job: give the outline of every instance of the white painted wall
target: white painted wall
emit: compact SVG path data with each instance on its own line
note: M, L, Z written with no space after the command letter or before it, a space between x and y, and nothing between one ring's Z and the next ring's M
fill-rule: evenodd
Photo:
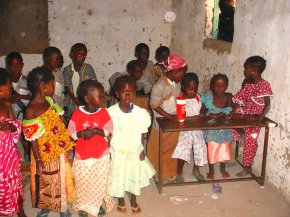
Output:
M171 23L164 22L164 14L171 9L171 0L164 0L160 1L150 0L88 0L84 1L70 0L63 0L61 1L53 0L48 1L49 19L49 29L50 45L58 47L62 51L65 61L64 67L70 63L69 54L70 48L74 43L81 42L86 44L88 51L86 62L91 64L95 70L98 78L108 89L108 78L115 72L125 70L126 63L135 58L134 53L135 45L141 42L148 44L150 48L150 60L155 61L154 56L155 50L161 44L169 47L171 36ZM23 71L27 72L36 66L42 65L42 59L41 55L32 55L24 54L25 67ZM0 66L4 67L4 57L0 57Z
M205 5L204 1L182 0L184 1L173 0L172 7L177 16L172 28L172 38L171 47L172 51L182 56L187 60L190 70L197 72L204 88L199 90L208 89L208 82L213 73L221 72L227 74L230 80L229 91L235 93L240 89L243 78L243 64L246 58L253 55L262 55L267 61L267 67L263 74L263 78L270 82L273 90L274 96L271 100L272 105L271 110L268 116L279 123L279 127L270 129L270 135L268 152L267 171L267 182L279 189L290 201L290 104L289 97L290 87L289 85L290 79L289 73L290 69L290 30L289 26L290 14L290 6L289 1L277 0L258 1L246 0L241 0L236 2L235 27L234 40L232 44L231 54L225 53L219 54L215 51L210 49L203 49L203 40L205 20ZM254 169L259 171L261 159L262 145L260 145L254 165ZM260 144L262 144L262 136L260 136Z

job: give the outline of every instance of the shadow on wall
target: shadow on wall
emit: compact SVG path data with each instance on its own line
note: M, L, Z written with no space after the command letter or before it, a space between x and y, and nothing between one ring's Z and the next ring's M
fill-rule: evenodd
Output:
M41 53L48 45L48 2L40 0L27 0L23 1L15 0L1 0L0 3L0 56L5 55L12 51L17 51L23 53Z

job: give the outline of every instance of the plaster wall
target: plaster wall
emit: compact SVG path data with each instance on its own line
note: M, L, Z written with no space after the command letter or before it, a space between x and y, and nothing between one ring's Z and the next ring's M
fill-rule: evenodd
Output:
M121 71L125 71L126 63L135 58L134 55L134 49L137 44L143 42L149 45L150 49L150 60L155 61L154 57L155 49L161 45L169 46L171 37L171 23L164 22L164 14L171 9L171 0L156 1L152 0L108 0L104 1L100 0L85 0L87 1L65 0L60 1L54 0L48 1L48 15L49 41L50 46L56 46L62 51L65 61L64 66L70 64L69 54L70 48L74 43L81 42L86 44L88 51L86 62L91 64L95 70L98 80L104 84L106 89L108 89L108 79L114 72ZM34 55L24 54L25 67L23 71L27 72L36 66L42 65L42 59L41 55ZM0 57L0 66L4 66L4 57Z
M270 129L270 134L266 172L267 176L267 182L275 186L290 201L290 106L289 95L290 89L289 84L290 59L289 40L290 32L288 20L290 20L290 4L282 0L254 1L250 0L236 1L235 24L235 31L231 51L220 53L213 49L203 48L203 44L205 28L205 1L200 1L182 0L184 1L173 0L172 7L177 16L172 28L171 51L184 57L188 63L190 70L197 73L201 81L200 92L208 91L209 80L214 73L221 72L227 74L230 81L228 91L234 94L240 89L243 78L243 64L246 58L253 55L262 55L267 61L267 67L263 74L263 78L270 82L274 95L271 99L271 111L267 116L279 123L279 127ZM263 133L261 133L259 139L260 146L253 167L258 172L260 173Z

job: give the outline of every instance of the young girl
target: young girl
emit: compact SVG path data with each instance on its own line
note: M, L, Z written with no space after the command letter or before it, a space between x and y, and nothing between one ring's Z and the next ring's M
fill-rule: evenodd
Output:
M207 179L214 179L214 164L220 161L220 171L223 178L229 178L229 173L225 169L225 163L231 159L231 144L233 139L231 133L231 129L223 129L221 130L207 130L203 131L204 135L208 148L208 152L209 172L207 175ZM218 73L213 76L210 82L210 86L211 92L202 95L201 100L204 106L204 112L208 116L215 118L222 117L228 114L232 111L232 94L225 92L228 86L228 79L226 75Z
M112 174L109 191L110 195L118 198L118 205L117 210L121 212L126 212L126 209L124 197L125 192L130 193L130 201L133 213L138 213L142 211L136 200L136 196L140 194L140 189L148 185L149 185L149 180L155 173L155 171L145 155L142 143L142 135L146 133L151 123L151 118L147 111L131 103L136 93L136 85L134 80L129 76L122 76L116 80L114 89L120 102L109 108L109 113L113 121L114 127L113 136L111 141L112 155Z
M164 65L163 65L167 60L170 54L170 51L168 47L164 46L160 46L160 47L156 49L155 54L155 60L157 61L153 66L153 73L155 77L155 78L157 81L160 77L165 75L166 71L166 69Z
M184 182L183 173L183 167L185 162L189 163L190 159L191 153L193 153L194 165L192 171L192 176L199 181L205 181L203 175L199 172L199 167L207 164L207 150L202 131L198 130L193 131L184 131L180 132L179 139L178 143L173 153L172 158L178 158L177 165L177 173L176 182ZM186 103L186 108L185 108L187 116L195 116L200 114L200 110L202 105L200 101L200 97L198 94L198 89L199 81L197 75L194 73L186 73L181 83L182 94L187 98Z
M0 68L0 184L1 188L0 193L0 216L13 216L18 214L18 217L26 217L23 209L24 193L22 186L22 178L20 168L20 161L21 157L16 147L15 143L19 140L21 131L21 121L15 120L11 104L9 103L9 99L11 95L11 82L9 73L4 68Z
M185 61L180 57L174 54L169 56L168 60L165 66L167 71L165 76L161 77L154 86L151 93L150 105L153 110L154 120L152 129L150 134L149 139L147 146L147 155L152 164L156 170L158 169L159 153L159 128L155 118L159 117L164 117L173 121L177 121L176 112L176 97L180 95L181 91L180 81L181 81L187 69L187 65ZM179 132L170 132L168 133L164 133L163 139L164 143L163 150L163 165L161 165L163 169L163 181L168 182L175 181L175 179L177 168L177 159L172 158L172 154L178 142Z
M111 135L113 128L113 123L106 109L102 108L104 95L104 88L101 83L100 83L95 80L86 80L81 82L77 90L77 96L86 106L81 106L73 113L68 126L68 129L71 136L76 141L75 156L73 167L76 189L76 201L73 206L78 212L79 216L88 216L89 213L94 216L98 216L101 205L104 199L108 211L113 208L114 203L113 199L109 197L108 192L110 169L110 160L107 137Z
M233 98L235 105L234 109L234 113L244 115L249 114L254 115L258 115L258 118L254 121L259 123L266 115L270 109L270 98L273 94L269 83L260 77L266 67L266 60L259 56L252 56L247 59L244 64L244 76L247 81L242 89L237 92ZM243 156L244 170L237 174L237 176L242 177L248 175L251 171L251 166L257 150L258 146L257 140L260 131L260 127L244 128L245 137L245 141L244 145ZM233 135L236 141L239 140L239 135L237 131L233 130Z
M28 75L27 82L28 88L32 94L32 99L27 108L25 114L25 118L23 122L23 132L26 139L31 142L32 148L31 161L31 188L32 206L43 209L38 213L37 217L45 217L49 215L50 210L60 212L60 216L65 217L72 216L67 208L67 202L73 200L72 175L66 154L74 145L70 138L68 133L59 115L63 114L63 110L58 105L53 103L52 98L55 90L54 86L55 82L51 71L46 68L39 67L32 70Z

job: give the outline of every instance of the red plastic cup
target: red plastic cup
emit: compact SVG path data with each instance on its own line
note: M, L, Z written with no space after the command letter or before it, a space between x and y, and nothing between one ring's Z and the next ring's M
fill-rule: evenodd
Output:
M177 118L179 122L183 122L185 120L186 116L186 112L185 108L186 104L186 98L181 97L177 97L176 100L176 110Z

